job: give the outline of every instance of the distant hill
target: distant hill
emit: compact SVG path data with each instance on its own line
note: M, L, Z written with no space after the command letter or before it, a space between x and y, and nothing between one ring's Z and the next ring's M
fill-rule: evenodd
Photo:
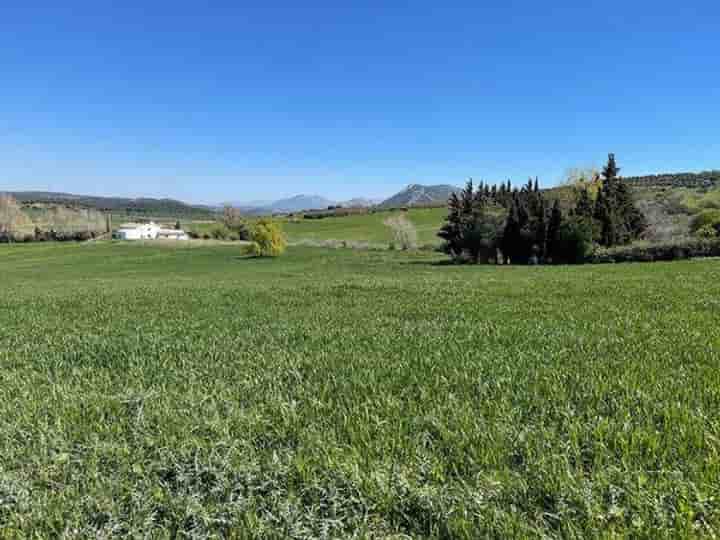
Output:
M297 195L292 197L275 201L270 206L274 212L293 212L306 210L323 209L338 203L318 195Z
M452 193L459 191L458 187L450 185L431 185L427 186L418 184L412 184L403 190L382 202L379 206L383 208L410 206L423 206L437 204L445 204Z
M80 208L86 208L115 213L123 213L134 216L189 218L205 218L213 215L213 210L208 207L197 205L191 205L177 200L166 198L159 199L153 198L136 198L114 197L80 195L60 192L21 191L7 192L26 207L35 204L48 204L63 205Z
M347 201L337 202L318 195L299 195L282 199L275 201L239 202L229 203L233 206L239 209L242 213L251 214L288 213L315 210L324 210L331 206L356 207L370 207L375 205L377 201L365 198L354 198Z
M355 198L339 203L345 208L368 208L376 205L382 201L365 198Z
M683 173L665 173L661 174L630 177L624 177L623 180L637 187L711 187L720 186L720 170L715 170L696 173L685 172Z

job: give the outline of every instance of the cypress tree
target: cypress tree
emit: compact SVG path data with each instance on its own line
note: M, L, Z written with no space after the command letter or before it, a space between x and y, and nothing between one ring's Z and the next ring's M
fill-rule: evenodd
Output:
M581 218L586 219L592 219L594 212L594 206L591 199L587 188L580 189L580 191L577 203L574 212L575 215Z
M561 208L558 200L556 200L553 206L547 228L547 246L546 250L549 257L555 260L557 259L559 242L559 234L563 218Z
M454 191L450 196L448 202L448 214L445 219L445 223L437 235L445 241L445 251L454 258L459 258L462 254L462 203L457 195Z
M606 246L612 246L621 243L627 243L638 237L648 225L645 218L635 205L629 188L618 176L620 169L617 165L614 154L609 154L607 163L602 172L603 181L596 201L594 214L599 226L599 242Z
M615 156L612 152L608 156L608 161L605 167L603 168L602 175L605 180L613 180L617 178L619 174L620 170L616 163Z
M502 250L503 254L506 259L514 260L516 258L518 246L520 245L521 239L521 228L517 202L514 198L510 204L511 204L504 230L502 242Z
M637 238L644 232L647 227L647 221L645 217L635 205L629 188L623 181L617 182L616 191L617 212L622 217L623 237L622 241L629 242Z
M529 222L530 218L530 214L528 206L528 202L526 198L516 194L514 202L517 207L519 222L521 229L527 226Z
M546 256L547 238L547 231L546 210L544 198L540 198L538 206L538 209L535 227L535 244L538 250L537 252L538 256L542 258Z
M474 198L475 196L472 178L469 178L467 182L465 187L461 193L461 208L462 218L464 222L470 219L472 215L474 210L475 204Z

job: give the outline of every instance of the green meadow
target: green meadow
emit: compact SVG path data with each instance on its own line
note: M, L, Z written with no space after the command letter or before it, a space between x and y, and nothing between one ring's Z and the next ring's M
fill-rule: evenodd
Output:
M382 244L387 245L394 240L391 228L384 223L388 218L402 214L411 221L417 232L419 244L441 244L437 234L447 214L447 210L444 206L437 208L412 208L405 212L395 211L379 211L372 213L339 217L329 217L322 219L306 219L288 220L283 223L284 229L291 242L314 240L314 241L335 240L353 242L368 242L372 244Z
M716 537L720 530L720 264L712 259L664 263L562 267L449 266L440 254L292 248L279 260L246 258L236 246L85 244L0 245L0 538L649 538ZM335 222L350 234L353 217L313 221L313 230L324 238L336 237ZM418 229L435 219L431 211L412 211ZM374 227L377 242L387 241L379 214ZM286 225L291 237L302 233L303 224Z

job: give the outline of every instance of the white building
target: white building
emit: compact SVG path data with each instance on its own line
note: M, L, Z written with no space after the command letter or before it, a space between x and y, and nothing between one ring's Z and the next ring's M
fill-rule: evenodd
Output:
M189 240L189 237L185 231L176 229L170 229L162 228L154 222L145 224L131 223L124 224L112 234L114 238L124 240L154 240L158 239L179 240Z
M181 240L190 240L186 232L182 230L174 229L159 229L156 239Z

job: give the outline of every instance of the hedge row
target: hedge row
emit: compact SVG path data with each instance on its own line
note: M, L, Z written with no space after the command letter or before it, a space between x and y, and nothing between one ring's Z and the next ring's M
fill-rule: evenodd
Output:
M680 242L657 244L639 244L609 248L597 248L589 258L588 262L595 263L638 262L667 261L703 257L720 257L720 239L693 239Z
M33 242L56 241L60 242L71 241L87 241L95 238L100 234L93 231L64 232L48 231L41 231L34 233L0 233L0 243L20 242L25 243Z

